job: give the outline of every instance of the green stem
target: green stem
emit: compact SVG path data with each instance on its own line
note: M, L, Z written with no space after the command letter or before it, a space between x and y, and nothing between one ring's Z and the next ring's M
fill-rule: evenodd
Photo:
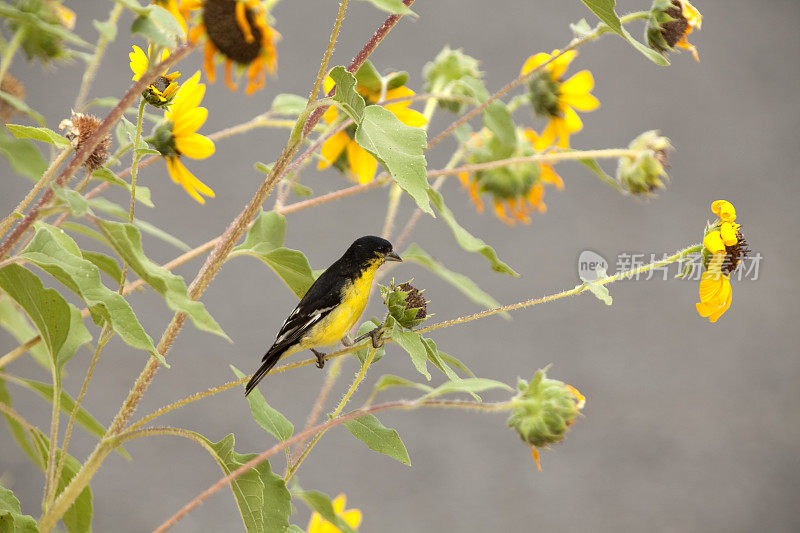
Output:
M385 239L390 239L394 223L403 191L396 183L393 183L389 192L389 199L387 207L386 215L382 232L382 237Z
M340 414L358 387L365 377L368 369L374 359L377 352L377 348L373 347L347 391L333 412L330 418L337 418ZM289 469L284 477L284 481L288 482L297 471L302 463L316 444L321 438L325 432L325 429L316 434L309 443L293 466Z
M77 110L82 108L84 104L93 80L96 74L100 61L109 42L105 34L101 34L98 40L94 54L84 73L78 95L74 104L73 108ZM110 12L107 24L115 25L122 11L122 3L116 3Z
M304 430L305 431L312 427L316 422L340 372L341 366L344 359L339 357L333 364L328 372L326 379L308 416ZM301 448L305 445L305 441L301 440L295 447L295 457L293 458L287 455L287 472L291 467L291 460L297 461L301 452Z
M51 360L51 371L53 387L52 413L51 420L50 441L46 471L46 477L45 488L43 498L43 509L46 511L55 494L57 483L55 476L56 466L56 458L60 411L60 403L61 383L58 373L57 364L55 360Z
M141 98L139 106L134 144L132 155L131 178L130 201L128 223L132 224L134 219L135 201L135 196L140 156L139 148L141 141L141 136L144 111L146 104L145 98ZM120 284L120 294L124 288L128 265L124 261Z
M11 40L8 44L3 53L2 58L0 58L0 83L3 80L13 60L14 55L18 50L25 36L27 30L24 26L20 26L16 31Z

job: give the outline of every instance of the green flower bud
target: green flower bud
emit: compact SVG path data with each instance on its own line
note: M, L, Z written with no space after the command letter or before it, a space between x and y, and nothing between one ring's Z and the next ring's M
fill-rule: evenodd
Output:
M429 93L442 93L459 97L475 97L484 90L481 80L484 74L478 69L479 64L478 60L463 53L461 49L452 49L446 45L432 62L428 62L423 69L423 74L425 78L425 91ZM440 99L438 103L439 107L455 113L461 113L466 105L464 101Z
M560 381L546 378L546 369L539 369L530 382L520 379L518 384L519 392L511 401L512 412L507 422L509 427L514 428L523 440L534 448L534 458L538 461L538 455L535 448L557 443L561 441L584 405L585 399L576 389Z
M396 286L392 283L389 287L381 287L386 305L390 315L403 327L410 330L417 326L427 318L427 302L422 295L423 292L414 287L408 282Z
M144 140L155 150L161 153L162 156L167 157L180 155L176 149L172 122L168 121L159 125L153 132L151 136Z
M64 39L58 35L74 27L74 12L63 6L59 1L49 0L19 0L12 8L20 13L19 18L11 18L8 25L12 31L25 30L21 45L28 59L38 58L46 64L49 60L68 58L68 53L64 47ZM44 31L29 17L35 17L41 25L54 27L54 31Z
M561 116L562 114L558 107L558 103L560 87L560 83L553 79L552 74L546 69L544 69L533 76L528 85L530 100L534 111L537 116L548 118Z
M633 195L652 196L655 190L666 188L662 178L669 179L665 169L667 165L667 150L672 149L668 138L660 136L658 130L651 130L642 134L632 141L628 148L636 154L632 156L624 156L620 158L617 173L617 178L622 187Z

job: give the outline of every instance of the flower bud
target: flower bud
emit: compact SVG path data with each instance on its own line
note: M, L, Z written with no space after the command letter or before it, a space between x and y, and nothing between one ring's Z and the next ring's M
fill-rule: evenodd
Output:
M661 178L668 178L665 168L667 164L667 150L673 149L668 138L660 136L658 130L651 130L642 134L632 141L628 148L636 155L620 157L618 166L617 178L622 187L633 195L652 196L655 190L666 188Z
M702 17L698 10L687 0L655 0L650 12L646 29L646 38L649 46L663 55L677 47L691 51L697 61L700 60L695 46L688 42L687 37L695 28L701 29Z
M41 26L59 26L68 30L74 29L75 21L75 13L62 5L60 1L54 0L22 0L16 2L14 8L21 15L9 19L9 27L13 32L25 28L25 33L21 45L28 59L39 58L42 62L46 63L53 59L60 59L68 57L68 53L64 47L64 40L56 31L41 31Z
M431 93L441 93L461 97L475 97L475 84L482 84L483 73L478 70L478 60L463 53L461 49L452 49L446 45L432 62L428 62L424 67L423 74L426 80L425 91ZM462 101L439 99L438 106L454 113L461 113L464 109L466 104Z
M543 447L562 441L567 431L585 404L585 398L574 388L560 381L546 378L546 369L539 369L530 382L520 379L518 384L519 392L511 401L512 411L507 422L508 426L516 430L522 439L533 447L534 458L538 461L537 447Z
M63 120L60 124L59 128L66 131L64 136L68 139L75 150L80 150L83 145L97 129L102 121L96 116L73 112L72 116L68 119ZM96 146L94 150L84 162L84 166L87 172L90 173L99 168L109 159L109 150L111 146L111 139L110 134L106 134Z
M543 69L534 75L528 84L529 92L529 97L534 111L537 116L548 118L553 117L560 117L562 113L558 106L561 84L553 78L552 74L547 69Z
M392 283L389 287L384 290L384 300L390 315L403 327L407 329L411 329L415 327L425 320L427 316L427 302L422 295L423 292L414 287L408 282L396 286Z

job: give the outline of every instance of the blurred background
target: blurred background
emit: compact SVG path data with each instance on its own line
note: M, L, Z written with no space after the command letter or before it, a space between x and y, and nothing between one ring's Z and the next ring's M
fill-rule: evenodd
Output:
M548 212L527 225L506 226L487 213L478 215L456 179L445 184L445 199L463 225L495 247L499 256L523 274L519 280L492 272L480 256L461 251L442 221L424 217L411 238L447 265L468 275L504 304L559 291L578 284L577 262L580 251L593 250L606 258L614 272L619 253L664 254L701 240L711 201L723 198L733 202L751 248L762 255L758 280L733 281L733 307L714 325L696 315L697 281L626 281L610 285L613 307L586 295L516 312L511 322L496 317L435 332L438 347L462 359L480 376L511 383L552 362L550 376L573 384L588 398L585 410L563 444L542 453L543 472L538 472L526 447L500 416L433 411L382 414L383 423L400 431L412 459L412 469L372 452L342 429L328 432L296 476L302 488L347 494L349 506L364 511L363 532L556 530L563 531L798 531L800 523L797 495L800 490L800 373L797 274L800 177L797 171L799 108L797 101L800 3L793 1L696 0L705 24L690 40L700 48L700 64L687 53L672 55L669 69L653 65L621 39L609 35L583 48L569 72L590 68L602 108L584 117L585 128L571 143L581 149L621 147L645 130L660 129L673 143L669 187L649 203L622 197L576 163L558 166L567 189L547 192ZM561 47L571 39L568 23L595 18L578 0L511 1L418 0L413 7L420 17L403 20L372 57L380 71L408 70L410 87L422 92L421 67L448 43L479 59L492 91L514 78L528 55ZM235 343L185 327L168 356L172 368L161 370L138 409L139 417L184 396L234 379L229 364L251 373L296 300L274 274L257 259L241 258L227 263L202 300ZM132 441L128 447L135 463L111 454L93 481L95 531L147 532L220 477L218 465L196 444L169 436ZM219 141L214 158L186 163L218 196L201 207L170 181L160 161L139 173L160 209L137 208L137 215L172 232L193 246L221 233L262 181L252 163L273 161L288 137L285 131L257 130L246 136ZM229 92L221 81L208 87L204 103L210 111L205 134L246 120L266 110L278 92L308 93L337 8L337 3L283 1L273 11L281 35L278 76L253 97ZM382 231L387 188L288 216L287 246L305 251L314 269L328 266L355 237ZM235 432L239 452L259 452L275 442L252 421L241 390L235 389L169 414L160 423L196 430L215 441ZM68 114L84 71L80 62L43 69L19 57L10 70L27 86L27 101L55 126ZM146 359L115 339L103 352L84 404L103 423L110 422ZM260 388L272 405L301 427L326 374L311 366L265 379ZM0 424L0 473L22 501L23 511L38 516L43 480ZM406 263L393 274L425 288L437 321L477 311L476 305L419 267ZM120 96L130 84L128 12L118 39L108 50L90 96ZM182 521L174 531L236 531L242 527L231 493L220 492ZM331 64L346 64L385 17L366 3L353 2ZM160 298L145 290L130 298L145 328L157 339L171 315ZM391 345L356 397L355 407L383 372L420 380L404 352ZM92 19L105 20L110 2L65 2L77 12L77 33L94 42ZM0 212L9 212L31 186L1 162ZM14 388L15 407L37 424L48 425L49 409L38 396ZM347 185L337 171L315 172L308 168L301 180L318 194ZM73 358L64 387L76 396L91 356L85 347ZM152 259L165 263L177 254L174 248L148 237L144 248ZM82 461L95 445L93 439L77 429L70 452ZM455 145L450 139L428 154L429 169L441 168ZM43 369L21 358L8 371L48 381ZM350 359L327 406L332 409L357 365ZM619 0L619 13L650 8L645 1ZM200 66L200 52L179 66L186 79ZM455 117L440 112L429 129L437 134ZM305 527L310 513L299 503L291 520ZM190 280L202 263L197 259L177 271ZM9 334L0 331L0 354L16 346ZM413 210L406 198L397 222L402 224ZM364 317L382 312L375 296ZM525 109L518 121L533 125Z

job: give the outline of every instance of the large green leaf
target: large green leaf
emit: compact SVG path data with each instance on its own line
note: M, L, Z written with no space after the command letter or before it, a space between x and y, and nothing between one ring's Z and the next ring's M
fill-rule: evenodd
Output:
M516 128L511 113L506 104L498 99L487 106L483 113L483 123L494 135L504 148L511 150L517 145L517 137Z
M128 182L117 176L114 172L107 168L102 167L92 172L92 177L99 179L124 188L130 193L131 186ZM134 195L136 200L149 207L154 207L151 197L151 192L148 187L137 184Z
M184 37L183 31L174 16L169 13L166 9L158 5L151 5L146 13L141 15L135 19L131 27L131 34L140 34L153 43L169 48L174 47L176 40Z
M391 338L408 353L415 368L430 382L431 376L427 369L427 350L422 338L420 335L412 331L406 331L398 324L394 320L393 326L391 332Z
M355 437L360 440L372 450L389 456L410 467L411 463L406 449L396 430L387 428L373 415L368 414L343 423L346 429Z
M393 14L418 16L400 0L362 0L368 2L378 9Z
M19 265L12 264L0 269L0 287L23 309L39 332L57 371L63 366L81 345L91 340L91 336L83 325L79 310L70 304L54 289L45 289L41 281L36 275Z
M93 263L100 271L105 273L111 277L116 283L122 283L122 271L115 259L103 253L81 250L81 254L83 258Z
M11 133L18 139L31 139L48 143L62 149L71 146L70 141L57 133L45 127L33 127L14 124L7 124L6 126Z
M0 486L0 530L4 533L38 533L39 530L35 519L31 516L22 514L19 501L14 495L12 491Z
M297 489L292 491L292 495L296 496L306 503L311 509L315 511L325 520L331 523L343 533L356 533L356 530L350 526L340 515L335 512L330 498L324 493L317 491L305 491Z
M12 95L6 92L0 91L0 99L1 99L21 113L25 114L42 126L46 126L46 120L42 115L28 106L23 100Z
M278 411L271 407L266 401L262 394L257 389L253 389L247 397L252 417L263 429L282 442L292 436L294 428L291 422L287 419ZM246 375L231 364L231 368L238 379L243 379Z
M425 384L417 383L402 377L389 374L387 374L380 377L373 389L373 394L389 388L399 387L414 388L425 392L429 392L433 390L433 388Z
M442 196L436 191L429 189L428 194L432 202L450 228L457 241L462 248L470 252L480 253L488 260L493 270L514 276L519 278L519 274L508 265L499 259L494 249L479 238L472 235L457 222L449 208L444 203Z
M42 468L45 466L41 463L42 459L38 451L31 442L28 430L15 418L3 411L2 414L8 425L12 437L23 451L29 456L33 463ZM4 404L8 407L13 407L12 400L4 379L0 378L0 404Z
M139 230L130 224L105 221L99 221L100 228L112 247L123 259L130 268L151 287L164 297L168 307L174 311L186 313L198 329L216 334L230 340L201 302L190 299L187 292L187 286L182 278L150 260L143 252Z
M296 116L304 111L308 102L307 98L298 95L287 93L282 93L275 96L272 103L270 110L273 114Z
M102 283L98 266L82 257L76 244L63 231L42 223L31 242L20 255L47 272L81 297L87 305L97 325L107 322L119 334L123 341L134 348L144 350L154 355L164 362L154 345L152 339L147 335L127 301L116 291L111 290Z
M286 232L286 221L284 216L272 211L266 212L262 211L255 221L253 226L248 232L243 243L235 248L229 256L248 255L258 258L271 268L298 298L302 297L314 282L314 277L307 259L303 253L283 246Z
M27 140L16 138L4 131L0 130L0 153L8 160L11 167L14 172L35 181L40 179L48 167L48 163L42 156L39 150L35 144Z
M426 134L423 129L406 126L402 123L390 112L380 106L370 105L364 109L363 119L355 134L355 141L377 158L399 186L413 198L421 210L433 215L426 192L430 190L426 172L426 161L423 152L426 146Z
M359 125L362 121L365 104L363 97L356 90L356 77L341 66L337 66L332 69L329 75L336 84L335 88L335 92L331 99L337 102L339 107L343 110Z
M257 466L233 481L231 487L246 529L248 533L283 533L289 527L288 518L291 513L291 497L282 478L271 471L270 463L265 460ZM208 444L209 449L226 475L237 469L257 455L255 454L240 454L234 451L235 438L233 434L229 434L219 442L213 443L200 435L196 435Z
M627 41L650 60L659 65L670 65L669 61L663 56L635 39L624 27L615 11L616 0L582 0L585 5L603 22L614 32Z
M501 304L490 295L484 291L473 281L469 277L449 269L440 262L436 260L429 254L415 243L413 243L402 254L404 261L410 261L424 266L457 289L475 303L489 309L500 307ZM510 314L505 313L501 314L506 318L510 318Z
M18 307L14 303L12 299L3 294L0 294L0 326L11 334L20 345L38 336L38 331L31 325L24 312ZM39 342L34 345L29 351L34 360L45 369L49 370L49 356L46 348L43 343Z

